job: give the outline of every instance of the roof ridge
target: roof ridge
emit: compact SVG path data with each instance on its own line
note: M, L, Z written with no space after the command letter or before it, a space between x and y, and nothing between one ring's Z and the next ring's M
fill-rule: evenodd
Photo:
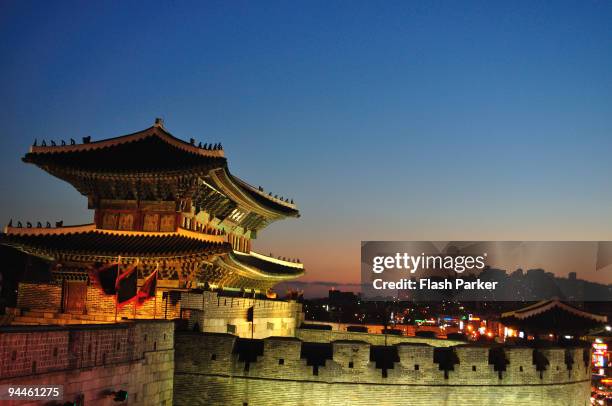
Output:
M80 144L72 143L69 145L57 145L47 146L46 144L40 146L35 144L30 147L29 153L34 154L61 153L65 153L97 150L142 140L152 136L156 136L171 145L184 151L207 157L224 157L224 151L220 143L215 144L216 149L206 149L195 145L195 139L192 144L176 137L169 132L162 126L156 124L143 130L127 134L92 142L86 141L91 137L84 137L84 142Z
M578 316L583 317L602 322L607 322L607 316L587 312L574 307L557 299L551 299L549 300L543 300L537 303L521 309L503 313L501 317L515 317L519 319L522 319L534 316L542 313L550 309L557 307Z

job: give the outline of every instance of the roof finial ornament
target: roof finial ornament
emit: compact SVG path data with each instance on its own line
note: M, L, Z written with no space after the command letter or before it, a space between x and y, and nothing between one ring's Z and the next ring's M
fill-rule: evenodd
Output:
M164 122L162 118L155 118L154 126L157 127L163 128L164 124Z
M76 143L74 139L72 138L70 138L70 145L75 145Z
M44 147L46 147L46 142L43 138L41 145Z
M37 228L42 228L42 225L40 221L38 222L37 223Z
M21 221L19 221L18 220L17 225L18 228L22 228L23 227Z
M191 145L195 145L195 139L194 138L190 138L190 143Z
M64 146L66 145L65 139L64 141L62 138L61 143L61 145Z
M91 136L85 136L87 137L82 137L83 144L89 144L91 141Z
M33 145L33 146L37 146L37 139L35 139Z
M51 224L48 220L46 223L46 228L51 228Z
M27 228L32 228L32 223L28 221L26 224L27 224Z
M11 218L8 224L8 227L12 227L13 225L12 224L12 220Z
M56 145L55 141L51 140L51 146L56 146Z
M55 222L55 226L58 228L63 227L63 220L61 221L57 221Z

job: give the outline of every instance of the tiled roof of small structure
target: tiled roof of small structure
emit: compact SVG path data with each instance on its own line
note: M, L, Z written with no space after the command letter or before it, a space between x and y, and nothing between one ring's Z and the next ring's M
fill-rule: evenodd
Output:
M168 233L155 233L128 231L102 230L96 229L94 224L81 226L54 228L21 228L13 227L5 229L5 233L0 235L0 244L14 247L27 252L45 254L51 256L58 254L80 256L110 256L143 257L170 257L197 255L209 255L230 252L231 246L223 241L221 236L204 235L180 228L178 232Z
M503 313L501 318L513 318L518 320L522 320L555 310L560 310L568 313L574 316L592 320L598 322L603 323L607 322L607 316L590 313L576 308L557 299L552 299L550 300L544 300L529 306L513 311Z

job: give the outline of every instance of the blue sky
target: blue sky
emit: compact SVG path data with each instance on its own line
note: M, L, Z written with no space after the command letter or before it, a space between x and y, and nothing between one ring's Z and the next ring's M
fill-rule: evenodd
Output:
M612 240L612 3L607 1L469 2L186 2L50 2L0 1L0 171L0 220L90 222L85 199L66 184L19 160L34 139L105 138L146 128L160 115L175 136L223 143L232 172L275 193L296 199L303 218L276 223L261 233L255 247L262 252L301 258L309 270L305 281L359 282L359 241L383 239L498 240Z

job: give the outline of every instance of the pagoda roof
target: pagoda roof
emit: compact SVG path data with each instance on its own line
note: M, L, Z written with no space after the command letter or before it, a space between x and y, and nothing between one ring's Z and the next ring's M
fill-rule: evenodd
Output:
M299 216L299 212L296 205L294 203L283 200L266 193L256 188L245 181L233 175L230 175L233 182L243 191L253 199L260 204L289 216Z
M159 121L153 126L138 132L95 142L85 142L81 144L55 145L50 146L33 145L30 150L23 158L24 162L33 163L56 175L52 169L56 168L65 171L92 172L102 174L128 174L182 172L186 170L202 169L206 170L226 166L226 161L223 150L219 147L215 149L204 149L175 137L167 131Z
M586 331L607 322L607 316L590 313L572 306L557 299L544 300L517 310L506 312L501 315L501 323L511 326L518 326L528 331L541 332L555 332Z
M299 217L297 206L286 199L280 198L253 186L229 172L223 150L219 144L212 146L198 144L193 140L186 142L174 136L164 128L162 121L158 119L153 126L141 131L121 136L93 142L88 139L79 145L75 142L47 145L34 144L23 158L23 162L32 163L53 175L70 183L85 196L96 195L103 198L117 199L170 200L191 195L199 188L205 188L201 181L209 181L214 188L229 199L266 219L276 219L288 216ZM256 222L257 218L250 218L251 222Z
M178 232L151 232L108 230L97 229L94 224L77 226L53 228L31 228L5 227L5 233L0 234L0 244L11 246L29 254L49 259L68 258L87 260L98 260L115 258L120 256L126 259L144 258L167 259L182 257L206 256L225 253L231 250L231 245L223 241L223 236L209 235L179 228Z
M284 260L277 259L260 254L253 251L249 253L245 253L238 251L234 251L233 254L236 259L241 263L247 266L259 269L267 273L291 275L298 276L304 274L304 269L303 264Z
M228 169L225 167L211 170L210 175L212 181L215 187L232 200L254 212L262 215L267 218L276 218L288 216L295 217L299 217L299 211L294 203L286 201L256 188L245 181L231 174Z
M283 281L292 280L304 274L303 264L280 260L265 256L254 252L246 253L237 251L233 251L226 255L218 257L216 265L225 268L231 269L235 273L247 277L260 280L268 280L275 283Z

